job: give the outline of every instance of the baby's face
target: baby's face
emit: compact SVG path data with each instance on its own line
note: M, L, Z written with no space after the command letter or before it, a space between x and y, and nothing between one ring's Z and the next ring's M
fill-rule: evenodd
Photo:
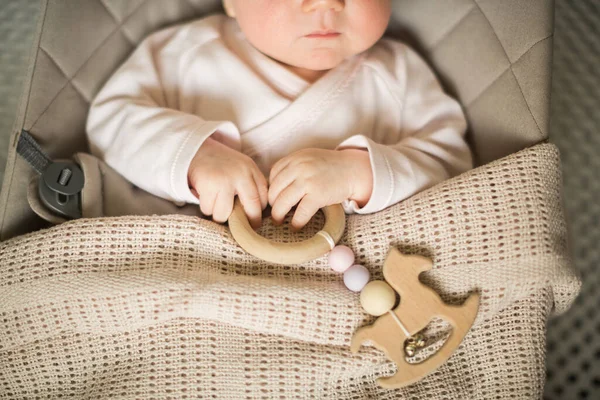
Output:
M279 61L296 67L320 71L327 70L335 67L345 59L357 54L371 47L383 36L391 15L391 0L226 0L229 10L233 13L249 42L261 52Z

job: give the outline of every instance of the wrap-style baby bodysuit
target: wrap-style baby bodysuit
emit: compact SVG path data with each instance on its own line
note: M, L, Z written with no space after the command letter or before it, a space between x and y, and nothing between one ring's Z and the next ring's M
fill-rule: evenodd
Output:
M192 158L208 136L252 157L267 177L271 166L282 157L304 148L344 149L359 148L369 151L373 174L373 192L367 204L360 209L354 200L343 203L346 213L371 213L381 210L441 181L472 168L472 157L465 140L466 121L459 104L444 93L431 70L415 52L400 42L385 38L368 50L346 60L311 84L281 64L258 51L245 38L236 21L223 15L212 16L150 34L106 83L92 103L87 122L87 133L92 151L135 185L153 194L178 203L200 203L188 186L187 173Z

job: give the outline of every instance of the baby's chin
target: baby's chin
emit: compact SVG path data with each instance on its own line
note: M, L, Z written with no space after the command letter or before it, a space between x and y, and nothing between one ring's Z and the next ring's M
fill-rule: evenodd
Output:
M297 60L297 65L303 68L319 71L328 70L335 68L344 61L345 57L338 52L327 49L313 49L310 53L301 59Z

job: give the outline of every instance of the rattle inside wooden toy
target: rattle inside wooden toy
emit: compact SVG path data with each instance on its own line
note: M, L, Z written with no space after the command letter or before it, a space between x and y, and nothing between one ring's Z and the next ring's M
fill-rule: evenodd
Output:
M263 237L252 228L240 200L236 198L233 210L228 220L229 228L234 238L243 249L256 257L273 263L287 265L300 264L320 257L332 250L341 238L345 228L345 214L342 206L338 204L327 206L322 209L325 219L325 223L322 229L311 238L300 242L290 243L280 243Z

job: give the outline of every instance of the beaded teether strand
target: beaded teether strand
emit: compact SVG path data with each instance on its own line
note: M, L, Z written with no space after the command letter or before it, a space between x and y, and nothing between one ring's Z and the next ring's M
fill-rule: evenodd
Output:
M347 246L340 245L334 247L330 253L328 261L330 266L333 270L344 274L344 283L349 290L356 292L361 292L360 297L361 306L369 314L378 317L388 312L408 339L404 347L406 353L410 358L415 354L417 349L425 346L425 341L422 335L417 334L412 337L408 330L393 310L393 308L396 303L396 293L388 283L382 280L376 280L369 282L370 274L368 270L363 266L358 264L354 264L355 259L354 252Z
M391 310L389 310L390 315L391 315L400 327L405 335L410 338L411 336L409 332L399 319L397 315Z

